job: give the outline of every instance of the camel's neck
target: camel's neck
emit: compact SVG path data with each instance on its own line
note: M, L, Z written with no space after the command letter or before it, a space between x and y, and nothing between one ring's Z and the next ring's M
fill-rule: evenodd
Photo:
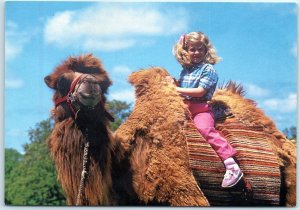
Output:
M49 146L56 164L61 183L68 199L68 203L74 205L77 198L83 161L85 141L89 141L88 160L86 167L89 175L86 184L84 188L85 196L89 200L89 204L92 205L107 204L104 197L109 194L109 190L111 187L110 167L111 161L111 142L109 130L106 128L105 124L97 124L97 126L92 126L87 129L89 130L81 130L84 128L79 128L75 121L70 119L66 120L56 125L49 139ZM83 133L87 131L87 136Z

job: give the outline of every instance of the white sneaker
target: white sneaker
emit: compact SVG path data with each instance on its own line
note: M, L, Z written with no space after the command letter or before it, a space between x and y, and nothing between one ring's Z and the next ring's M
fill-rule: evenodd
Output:
M233 169L227 169L223 179L221 187L222 186L223 188L227 188L232 187L238 183L243 176L243 174L239 167L237 167L236 171L233 167Z

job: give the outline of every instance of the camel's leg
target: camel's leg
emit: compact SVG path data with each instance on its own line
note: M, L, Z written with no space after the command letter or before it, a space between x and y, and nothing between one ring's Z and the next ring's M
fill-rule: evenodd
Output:
M192 174L186 174L186 176L189 176L187 181L190 183L184 183L184 185L181 181L179 182L170 183L170 187L175 186L175 188L171 189L171 197L169 201L171 206L209 206L209 203L202 191L197 184L197 183Z
M149 148L150 146L147 140L143 138L137 138L136 141L137 144L132 155L131 163L133 171L133 178L134 188L140 199L147 203L154 201L162 203L168 203L172 206L210 206L206 198L198 186L196 181L191 172L186 166L185 164L179 164L174 160L169 159L165 154L154 152Z
M160 203L168 203L172 206L210 206L208 201L201 190L193 179L193 177L190 178L190 182L186 183L168 180L169 179L165 177L161 177L155 180L147 176L141 181L142 176L140 176L140 181L137 181L137 179L134 179L136 185L134 186L136 193L140 196L138 197L146 203L148 203L152 201L156 201Z
M172 174L165 173L156 173L152 171L147 171L144 181L139 184L138 189L143 189L143 192L139 192L144 196L144 200L154 199L158 201L163 203L168 202L172 206L209 206L209 203L201 190L198 186L192 174L178 169L177 173L173 171ZM170 167L164 169L171 171Z

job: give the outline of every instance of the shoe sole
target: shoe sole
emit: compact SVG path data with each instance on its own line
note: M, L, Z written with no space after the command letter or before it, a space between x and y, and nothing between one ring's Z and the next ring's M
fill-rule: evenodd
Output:
M228 186L222 186L222 188L230 188L236 185L240 180L243 176L243 174L242 172L239 178L238 178L236 182Z

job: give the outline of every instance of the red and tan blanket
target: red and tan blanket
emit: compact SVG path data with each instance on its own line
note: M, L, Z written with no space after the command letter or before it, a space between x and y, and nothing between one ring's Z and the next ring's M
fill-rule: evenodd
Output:
M280 175L279 164L270 144L270 136L264 132L262 127L256 126L247 126L242 124L232 123L222 123L217 125L217 129L229 140L231 144L237 151L236 157L243 172L245 180L249 182L252 186L253 192L253 197L251 201L251 205L258 206L279 205L280 195L280 186L281 182ZM186 134L190 165L197 180L200 187L212 206L231 206L240 204L239 200L241 193L241 188L236 187L225 189L220 187L225 171L224 165L216 153L203 137L201 137L192 122L190 120L185 128Z

